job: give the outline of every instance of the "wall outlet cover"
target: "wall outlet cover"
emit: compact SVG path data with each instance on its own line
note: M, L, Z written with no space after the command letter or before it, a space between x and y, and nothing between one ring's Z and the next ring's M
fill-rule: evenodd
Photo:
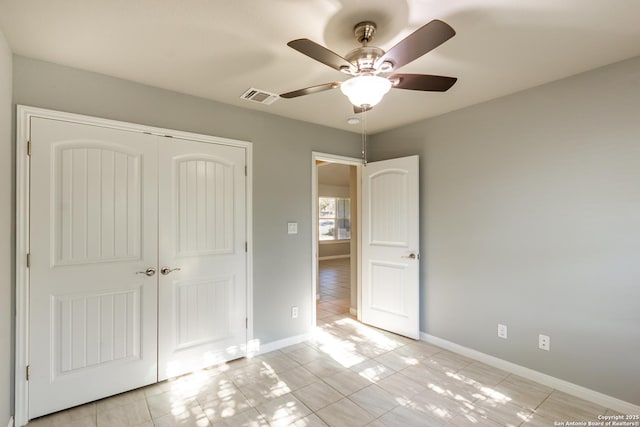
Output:
M546 335L540 334L539 337L539 348L546 351L550 351L550 337Z
M498 330L497 328L498 337L503 339L507 339L507 326L503 324L498 324Z

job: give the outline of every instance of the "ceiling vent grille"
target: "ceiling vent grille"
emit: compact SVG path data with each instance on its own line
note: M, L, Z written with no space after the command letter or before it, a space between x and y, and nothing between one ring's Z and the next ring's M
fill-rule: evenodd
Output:
M251 88L241 95L243 99L262 104L269 105L276 101L280 97L277 95L259 89Z

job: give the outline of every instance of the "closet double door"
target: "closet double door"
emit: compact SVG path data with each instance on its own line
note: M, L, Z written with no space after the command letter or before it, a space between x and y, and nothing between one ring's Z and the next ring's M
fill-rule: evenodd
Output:
M243 147L169 138L133 131L41 118L31 118L29 334L29 414L31 418L126 391L223 361L243 357L246 346L246 296L247 274L246 234L246 153Z

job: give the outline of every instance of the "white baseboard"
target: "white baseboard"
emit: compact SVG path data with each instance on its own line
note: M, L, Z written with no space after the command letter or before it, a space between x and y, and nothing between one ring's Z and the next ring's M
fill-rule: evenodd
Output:
M640 414L640 406L636 405L572 383L551 376L481 352L473 349L462 346L453 342L421 332L420 339L426 342L446 349L494 367L520 376L558 390L614 410L623 414Z
M304 334L290 337L280 340L274 341L264 344L254 343L252 347L253 350L252 355L258 355L270 352L306 341L309 337L309 334Z
M14 419L12 415L9 419L7 427L14 427Z
M320 261L336 259L349 258L350 258L350 255L348 254L344 255L339 255L329 256L319 257L318 260Z

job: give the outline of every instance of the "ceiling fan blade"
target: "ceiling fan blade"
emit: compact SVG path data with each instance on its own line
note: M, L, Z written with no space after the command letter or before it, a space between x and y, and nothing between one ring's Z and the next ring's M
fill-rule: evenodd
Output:
M344 58L332 51L308 39L304 38L291 41L287 44L292 48L311 58L316 60L330 67L340 71L342 67L348 67L352 72L356 70L355 66Z
M305 88L289 92L279 95L280 97L285 98L293 98L297 97L316 93L328 90L338 88L342 82L330 82L332 83L327 83L310 87Z
M444 92L451 88L456 82L458 78L434 75L412 74L393 74L387 78L394 83L393 88L424 91Z
M387 61L392 62L395 70L420 57L437 47L452 37L456 34L454 29L443 21L437 20L433 20L420 28L408 36L386 52L382 57L377 60L376 67Z

